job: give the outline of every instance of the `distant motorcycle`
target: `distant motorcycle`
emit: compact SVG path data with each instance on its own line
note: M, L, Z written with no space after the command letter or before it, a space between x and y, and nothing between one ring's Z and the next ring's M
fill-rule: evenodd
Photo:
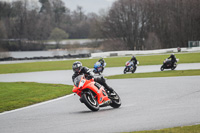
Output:
M101 85L93 80L94 79L88 79L83 75L78 75L74 80L74 87L72 91L77 94L80 98L81 103L84 103L90 110L94 111L98 111L100 107L110 106L114 108L119 108L121 105L121 100L118 94L113 90L112 94Z
M163 64L160 69L162 71L165 69L169 69L173 70L177 67L177 63L179 60L180 59L176 59L176 61L173 66L172 63L170 59L165 59L163 62Z
M135 64L131 61L128 61L125 63L124 74L128 73L126 72L130 72L134 73L136 71L137 67L137 66L139 63L139 62L138 60L136 65L133 65Z
M105 62L103 67L100 62L96 62L94 65L94 70L92 71L96 74L100 74L99 75L102 73L103 73L104 68L106 65L106 64Z

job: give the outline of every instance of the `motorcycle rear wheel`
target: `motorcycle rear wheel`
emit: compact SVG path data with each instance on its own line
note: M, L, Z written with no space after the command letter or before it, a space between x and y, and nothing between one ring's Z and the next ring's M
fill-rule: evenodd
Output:
M121 100L118 94L113 90L113 94L114 92L115 96L108 97L110 98L112 102L110 104L111 107L115 108L119 108L121 105Z
M160 69L162 72L164 69L164 67L162 65Z
M135 72L137 67L135 66L132 71L133 74Z
M175 63L174 66L172 66L171 70L174 70L175 69L177 65Z
M99 105L97 101L94 97L92 93L91 92L87 93L89 92L84 92L86 93L83 93L81 97L83 102L90 110L94 111L98 111L99 109Z

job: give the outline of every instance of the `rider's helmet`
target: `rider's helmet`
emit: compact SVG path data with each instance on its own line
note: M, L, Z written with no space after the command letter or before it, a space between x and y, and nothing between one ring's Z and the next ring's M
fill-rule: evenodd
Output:
M78 72L77 73L81 71L82 65L83 64L79 61L77 61L73 63L72 67L74 72Z
M103 64L105 62L102 56L98 61L99 62Z
M100 61L104 61L103 57L102 57L98 60Z
M173 52L170 57L173 58L175 58L175 56Z
M135 56L132 56L131 60L135 59Z

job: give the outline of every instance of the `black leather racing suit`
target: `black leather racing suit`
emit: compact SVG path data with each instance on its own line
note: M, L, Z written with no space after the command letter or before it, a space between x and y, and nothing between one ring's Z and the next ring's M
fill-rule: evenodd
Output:
M98 61L98 63L99 61L104 68L104 61L105 63L104 59L99 59Z
M134 67L137 63L137 59L135 58L131 58L132 63L133 61Z
M97 82L105 87L105 89L109 90L111 93L113 90L113 89L107 85L107 84L104 78L102 77L95 77L95 78L94 77L89 68L85 67L82 67L80 71L81 72L76 72L72 75L72 79L74 83L74 80L77 76L82 75L84 74L87 79L88 79L94 78L94 80L96 82Z
M171 57L172 66L174 66L174 63L177 62L176 59L175 55L171 55L171 56L167 58L170 59Z
M104 63L105 63L104 59L99 59L98 62L100 62L102 66L102 73L104 69Z

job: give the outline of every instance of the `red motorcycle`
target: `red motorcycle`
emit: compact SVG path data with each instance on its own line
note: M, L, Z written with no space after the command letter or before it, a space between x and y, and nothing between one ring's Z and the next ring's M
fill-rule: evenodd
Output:
M95 79L88 79L83 75L78 75L74 80L74 87L72 91L81 97L80 98L81 103L84 103L90 110L94 111L98 111L100 107L110 106L114 108L119 108L121 105L121 100L118 94L114 91L112 93L104 89L104 87L98 83L93 80Z

